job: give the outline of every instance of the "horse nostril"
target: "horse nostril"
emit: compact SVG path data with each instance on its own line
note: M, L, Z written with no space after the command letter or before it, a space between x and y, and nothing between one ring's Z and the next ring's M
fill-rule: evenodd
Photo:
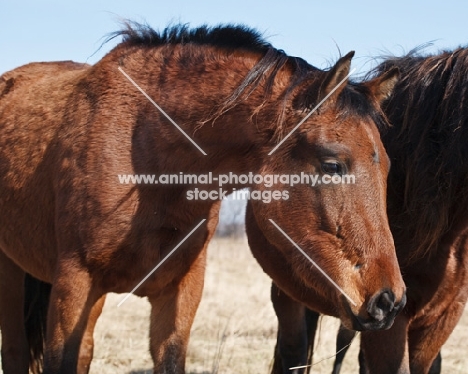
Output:
M394 306L395 299L394 294L387 291L383 293L382 293L380 297L377 302L377 308L379 308L383 311L388 313L392 311Z
M382 321L389 313L393 311L395 304L395 296L393 292L387 290L374 295L371 299L368 305L367 312L368 310L369 315L378 321Z

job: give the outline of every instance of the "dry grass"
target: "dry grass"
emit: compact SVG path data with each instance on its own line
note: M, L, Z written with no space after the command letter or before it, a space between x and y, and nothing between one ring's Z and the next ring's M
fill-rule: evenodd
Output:
M187 374L256 374L267 373L271 363L276 331L275 317L269 298L270 281L253 259L244 240L217 239L210 246L204 294L192 331L187 361ZM142 374L151 373L151 360L148 350L148 324L149 306L146 300L132 297L118 309L116 306L122 296L111 294L108 298L104 312L98 323L95 334L96 338L96 351L91 370L91 374ZM443 373L467 373L468 359L466 353L466 340L468 336L468 312L467 312L443 350ZM339 322L332 318L323 318L314 362L319 362L314 368L313 373L330 373L333 359L322 360L331 356L334 350L334 341ZM358 344L357 339L351 346L342 373L356 373Z

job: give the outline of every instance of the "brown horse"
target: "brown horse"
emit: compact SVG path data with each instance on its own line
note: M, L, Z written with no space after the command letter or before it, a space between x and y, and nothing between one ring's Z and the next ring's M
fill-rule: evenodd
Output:
M466 144L468 133L468 49L462 48L453 51L425 57L414 52L404 57L387 59L377 69L377 75L396 67L401 71L401 79L389 100L383 106L393 126L382 132L382 138L392 162L388 191L388 213L399 261L408 290L406 307L389 330L376 332L363 332L361 336L362 361L368 373L439 373L441 364L440 349L453 330L463 311L468 293L468 220L466 212L468 208L468 148ZM278 341L275 354L275 373L287 373L282 367L304 364L304 353L312 348L313 334L303 316L310 314L295 296L279 284L282 290L273 287L280 295L272 298L279 321ZM254 252L267 249L256 240L251 240Z
M134 24L113 36L123 36L123 41L93 67L70 62L32 63L4 74L0 79L0 322L2 333L2 363L5 374L28 372L28 348L23 313L25 272L51 285L44 358L44 373L51 374L85 372L92 354L92 331L106 292L134 292L149 299L151 306L150 349L156 373L184 373L185 354L191 325L201 296L205 263L205 250L217 224L220 200L187 200L195 182L184 185L119 183L118 174L154 175L251 173L260 175L285 174L302 171L322 175L353 173L358 181L355 185L325 186L315 189L306 184L295 186L288 200L252 201L251 212L263 237L282 251L277 253L290 263L291 278L306 284L307 297L314 295L321 312L339 316L346 325L377 329L389 326L405 302L405 287L400 273L386 215L386 181L389 164L376 126L385 126L379 103L390 94L396 81L396 70L365 84L352 84L347 81L352 53L340 59L328 72L314 68L300 58L290 57L265 42L254 30L236 26L190 29L181 25L158 33L148 27ZM318 273L269 221L269 217L316 260L351 301ZM231 181L225 188L228 192L247 185ZM307 119L297 131L291 132L302 119ZM247 184L263 193L268 188ZM310 109L325 99L318 111ZM148 273L148 279L135 288Z

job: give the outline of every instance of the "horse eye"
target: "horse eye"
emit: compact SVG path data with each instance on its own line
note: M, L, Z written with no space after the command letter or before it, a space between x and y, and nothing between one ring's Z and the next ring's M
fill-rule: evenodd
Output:
M341 165L337 162L322 162L321 164L321 168L324 173L332 175L335 174L342 174L342 169Z

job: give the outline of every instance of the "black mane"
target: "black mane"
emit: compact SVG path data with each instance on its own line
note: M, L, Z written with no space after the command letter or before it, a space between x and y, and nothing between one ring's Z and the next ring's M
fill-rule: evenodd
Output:
M459 48L453 51L445 51L438 55L423 56L417 51L402 57L387 58L376 70L377 75L395 66L400 70L401 78L396 87L393 94L384 107L392 126L383 136L383 141L392 160L392 167L389 179L389 208L396 245L406 243L413 247L412 251L419 257L436 248L441 238L468 209L468 199L465 194L468 188L468 48Z
M273 47L269 42L265 41L260 32L244 25L218 25L212 27L205 25L195 28L191 28L186 24L182 24L166 27L163 31L159 32L147 25L140 24L135 22L126 21L122 30L110 34L108 40L118 37L122 37L122 41L127 45L150 46L159 46L169 44L193 44L208 45L216 47L232 49L243 49L256 52L264 52Z

